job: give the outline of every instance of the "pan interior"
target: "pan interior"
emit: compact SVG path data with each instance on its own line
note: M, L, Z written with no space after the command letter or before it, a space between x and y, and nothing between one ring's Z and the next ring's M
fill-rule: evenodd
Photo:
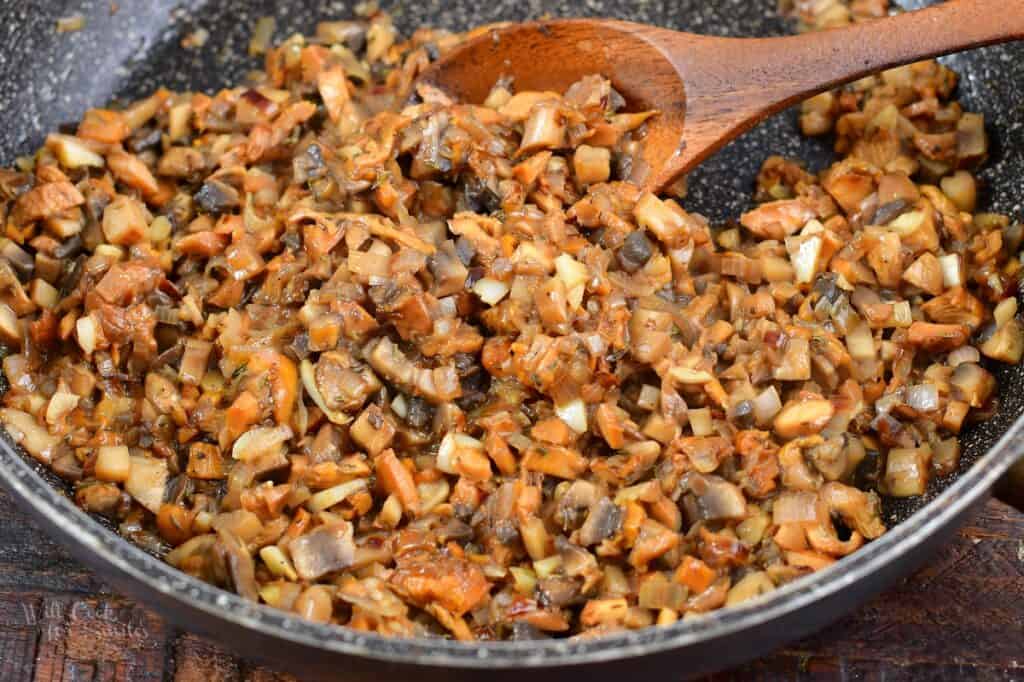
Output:
M0 38L7 47L0 55L0 164L9 165L17 155L32 153L49 131L77 120L87 107L144 96L160 85L171 89L211 91L241 81L258 63L246 56L248 39L258 17L273 16L276 20L275 41L297 32L311 32L318 20L351 18L354 3L335 0L283 3L272 0L149 0L145 2L122 2L114 14L109 0L57 0L44 5L13 3L0 7ZM545 16L609 16L707 34L739 36L783 35L793 29L770 0L717 2L679 0L636 3L590 0L585 3L497 0L483 4L474 0L426 0L408 4L382 2L404 34L423 24L459 29L493 21L530 19ZM1019 219L1024 205L1024 157L1013 151L1024 148L1024 93L1015 85L1024 82L1024 46L1001 46L952 57L944 61L961 74L959 94L967 110L983 112L993 144L990 160L982 174L984 208ZM832 157L828 140L810 140L800 137L792 110L771 119L728 146L692 174L685 206L723 224L750 207L754 179L762 161L772 153L806 160L813 171L825 167ZM1024 391L1013 390L1024 382L1024 367L992 366L1000 387L1000 408L993 418L969 428L963 438L962 471L990 449L1024 411ZM886 513L892 522L904 519L951 484L956 475L933 481L926 497L886 502ZM55 30L57 18L81 14L87 21L82 31L60 34ZM182 38L200 29L207 31L209 38L201 48L182 48ZM930 4L921 0L903 2L907 9ZM65 485L47 472L41 472L55 486Z

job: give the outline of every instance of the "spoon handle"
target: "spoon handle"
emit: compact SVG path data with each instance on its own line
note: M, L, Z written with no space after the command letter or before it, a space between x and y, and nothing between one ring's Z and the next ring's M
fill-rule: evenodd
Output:
M650 36L667 53L682 76L687 89L686 116L687 131L708 140L740 133L759 121L807 97L888 68L967 49L1024 38L1024 0L952 0L924 9L835 29L786 37L758 39L697 38L668 32ZM693 152L704 158L718 147L714 145ZM691 160L679 158L680 164Z

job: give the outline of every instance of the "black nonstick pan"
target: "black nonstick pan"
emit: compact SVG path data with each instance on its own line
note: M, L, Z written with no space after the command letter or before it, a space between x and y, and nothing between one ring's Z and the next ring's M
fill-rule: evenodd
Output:
M569 674L584 679L647 679L656 674L677 679L734 665L826 625L919 566L941 544L1024 451L1024 368L994 366L1000 389L999 409L989 421L972 426L963 439L965 453L959 474L934 481L927 495L885 507L893 530L834 566L791 583L756 601L669 626L580 641L558 640L472 644L435 640L398 640L306 622L189 578L117 536L110 528L77 509L58 480L43 472L5 440L0 440L0 482L25 511L115 588L153 606L184 627L216 638L232 649L311 679L522 679L521 675L554 680ZM351 16L354 2L335 0L3 0L0 13L0 164L37 149L47 132L78 119L85 109L116 99L142 97L159 85L177 89L212 91L241 79L255 65L244 56L252 29L259 16L275 16L278 40L296 31L311 31L318 20ZM404 32L426 23L455 29L498 20L520 20L545 15L615 17L715 35L779 35L793 30L770 0L646 0L642 2L505 0L422 0L384 5ZM969 110L983 112L993 142L992 157L982 175L986 208L1020 219L1024 210L1024 45L1010 45L950 57L947 62L961 74L960 97ZM747 208L756 172L765 157L774 152L805 159L817 170L831 158L828 143L800 138L792 112L766 122L721 152L692 174L686 207L721 222ZM86 19L83 30L58 34L57 19L78 14ZM182 48L181 39L200 28L210 36L200 48ZM928 3L907 2L907 10Z

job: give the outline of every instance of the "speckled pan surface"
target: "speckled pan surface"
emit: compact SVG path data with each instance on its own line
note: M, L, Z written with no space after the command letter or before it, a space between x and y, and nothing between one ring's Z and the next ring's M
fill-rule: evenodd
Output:
M127 543L77 509L64 495L65 489L0 440L0 482L49 530L120 589L155 604L179 622L224 639L225 643L322 678L344 669L350 675L387 672L424 679L452 674L448 667L489 670L491 678L516 667L589 665L588 680L671 665L677 676L735 663L832 620L924 559L924 550L952 531L956 523L1024 449L1021 415L1024 410L1024 371L997 367L1002 405L996 417L971 429L964 439L966 457L960 475L935 482L926 499L887 507L891 521L902 520L890 533L830 569L793 583L743 608L718 612L691 622L592 641L517 642L469 646L451 642L392 640L304 622L192 580ZM114 99L142 96L157 86L210 90L239 80L254 64L242 56L257 17L276 16L278 40L294 31L309 31L319 19L350 17L351 3L326 0L118 0L119 10L112 14L110 0L1 0L0 13L0 164L35 149L48 131L77 119L85 109ZM403 30L427 23L456 29L500 19L536 18L544 15L611 16L715 35L780 35L790 30L770 0L515 1L425 0L405 4L383 2ZM960 94L969 109L984 112L994 142L993 157L983 175L986 205L1020 220L1024 208L1024 46L995 47L948 59L962 75ZM800 138L791 112L767 122L728 147L692 175L687 208L724 222L747 207L758 167L767 154L780 153L807 159L816 170L830 159L828 144ZM86 17L86 27L78 33L57 34L55 19L77 13ZM182 49L180 38L201 27L211 35L202 49ZM642 657L628 664L613 664L630 657ZM929 3L906 2L908 8Z

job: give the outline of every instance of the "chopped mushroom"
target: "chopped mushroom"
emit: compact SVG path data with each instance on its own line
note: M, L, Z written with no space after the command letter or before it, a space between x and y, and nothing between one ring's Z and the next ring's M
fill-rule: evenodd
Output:
M992 414L1002 396L990 361L1018 364L1024 354L1018 299L1024 229L1018 217L979 212L978 168L990 151L983 118L954 101L955 73L932 60L896 69L808 100L800 117L805 133L835 135L836 162L813 174L800 161L769 155L756 178L755 207L730 221L691 213L683 181L658 196L635 183L651 174L642 154L659 111L633 111L608 78L590 74L562 91L532 91L501 78L482 103L470 105L418 80L425 68L474 34L423 28L402 40L390 16L368 3L353 20L327 22L273 46L273 20L261 18L251 44L264 70L214 94L160 90L138 102L87 111L75 131L48 134L39 152L0 172L0 341L6 385L0 423L28 455L74 486L74 501L186 573L303 618L385 636L478 640L594 636L672 622L753 599L802 574L826 568L886 532L881 497L919 496L960 466L961 435ZM785 3L808 29L885 15L888 1Z

